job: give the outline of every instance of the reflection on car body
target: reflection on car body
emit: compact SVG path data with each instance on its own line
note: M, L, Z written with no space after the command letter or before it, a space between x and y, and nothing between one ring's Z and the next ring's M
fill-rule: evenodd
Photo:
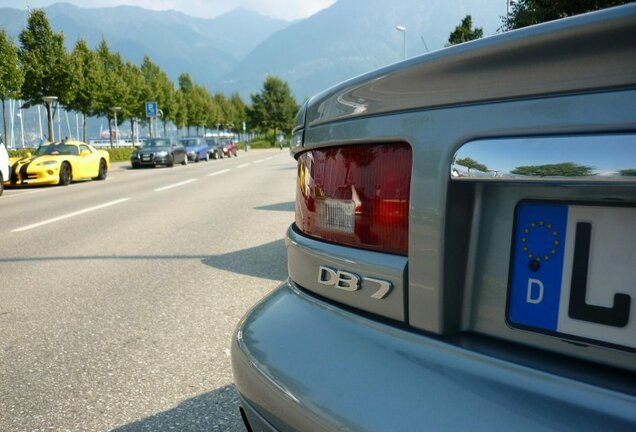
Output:
M180 143L175 142L170 138L149 138L142 144L140 148L135 151L131 154L131 164L134 169L143 166L151 166L164 165L171 168L175 163L180 164L187 165L188 160L184 146Z
M347 81L308 100L298 113L290 147L298 163L295 221L287 232L288 280L253 308L240 322L232 342L232 362L243 418L252 430L309 431L348 430L372 431L463 430L636 430L636 176L636 5L632 4L506 33L417 57Z
M209 153L209 149L203 138L199 137L187 137L179 139L179 143L185 147L186 154L189 161L198 162L201 160L209 161L210 156Z
M89 179L102 180L106 179L107 174L110 163L110 158L108 152L97 149L83 142L77 141L61 141L41 145L34 154L21 158L14 158L10 159L11 169L10 178L5 181L5 185L17 186L40 185L67 185L76 180Z

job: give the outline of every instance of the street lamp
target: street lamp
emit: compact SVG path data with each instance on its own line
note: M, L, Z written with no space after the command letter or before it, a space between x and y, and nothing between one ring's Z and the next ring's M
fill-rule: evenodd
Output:
M52 120L52 104L59 99L55 96L44 96L43 99L47 110L48 130L48 138L51 143L54 139L53 133Z
M404 26L398 25L400 26L396 26L396 30L403 33L403 58L406 59L406 27Z
M121 110L121 107L117 106L110 107L110 109L114 114L115 126L115 135L117 139L118 144L119 142L118 126L117 117L117 112ZM113 144L112 135L111 133L110 140L110 144L113 148Z

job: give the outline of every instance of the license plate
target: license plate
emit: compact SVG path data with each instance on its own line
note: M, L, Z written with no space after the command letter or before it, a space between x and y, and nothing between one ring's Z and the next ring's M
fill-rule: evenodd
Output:
M142 160L150 160L150 156L146 155L143 155L142 158Z
M560 203L556 202L522 201L517 205L513 235L507 305L507 321L511 326L601 345L607 345L632 351L636 349L636 207Z

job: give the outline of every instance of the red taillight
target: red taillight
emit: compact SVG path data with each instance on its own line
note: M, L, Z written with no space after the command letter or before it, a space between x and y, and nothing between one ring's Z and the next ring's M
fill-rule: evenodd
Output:
M356 145L307 151L299 156L296 204L296 225L305 234L337 243L373 250L404 255L408 254L408 229L409 199L412 159L412 149L405 143L375 145Z

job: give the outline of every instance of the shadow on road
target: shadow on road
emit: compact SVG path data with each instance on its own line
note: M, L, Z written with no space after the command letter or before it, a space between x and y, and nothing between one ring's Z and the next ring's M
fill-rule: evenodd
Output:
M200 260L203 264L223 270L246 275L280 281L287 277L287 259L284 239L272 242L237 251L219 255L146 255L68 256L20 257L14 257L0 258L0 264L9 263L26 263L56 261L75 261L146 260Z
M239 412L239 406L238 397L234 385L228 385L221 388L181 402L177 407L113 429L114 432L163 431L181 431L185 432L216 431L241 432L245 431Z
M207 265L224 270L256 277L280 281L287 277L287 258L284 240L281 239L255 247L225 254L207 257L201 261Z
M269 205L257 207L253 208L256 210L275 211L289 212L293 212L295 209L294 205L295 205L294 201L289 202L281 203Z

